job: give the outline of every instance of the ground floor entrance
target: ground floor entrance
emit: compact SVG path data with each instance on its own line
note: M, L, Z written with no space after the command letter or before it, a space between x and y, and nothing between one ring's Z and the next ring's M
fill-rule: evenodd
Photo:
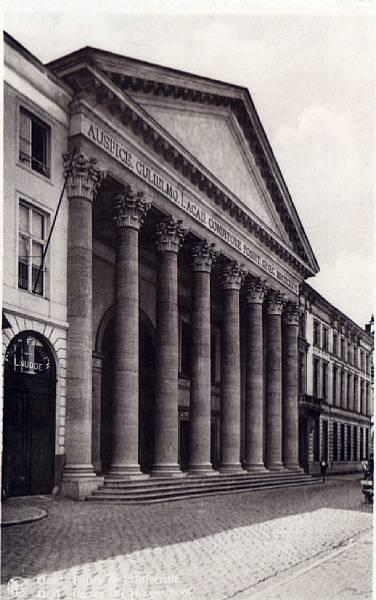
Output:
M56 380L54 359L45 340L33 332L24 332L15 337L11 342L6 352L4 374L5 379L4 392L3 469L2 487L6 496L19 496L51 493L54 485L56 410Z

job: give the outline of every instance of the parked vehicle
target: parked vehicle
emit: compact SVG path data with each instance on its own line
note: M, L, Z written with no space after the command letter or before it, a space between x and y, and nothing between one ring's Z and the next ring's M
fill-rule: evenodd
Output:
M373 502L374 490L374 475L373 460L372 456L369 461L365 461L362 465L363 469L363 477L361 481L361 490L365 497L366 502L370 503Z

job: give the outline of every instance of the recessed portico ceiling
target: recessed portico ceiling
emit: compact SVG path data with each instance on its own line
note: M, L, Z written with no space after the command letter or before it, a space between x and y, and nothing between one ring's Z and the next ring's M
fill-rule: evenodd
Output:
M50 63L46 66L77 90L88 88L97 71L97 92L103 94L103 86L107 88L107 99L121 111L121 121L139 131L143 137L164 153L164 157L219 204L251 229L249 221L253 222L255 233L263 241L270 238L270 248L278 254L289 254L288 249L294 254L305 277L314 275L319 271L319 267L252 101L249 91L245 88L163 67L92 48L86 47ZM114 95L110 88L119 90L125 99L131 100L128 112ZM160 126L153 132L153 122ZM228 198L222 189L230 191ZM216 186L216 179L222 186Z

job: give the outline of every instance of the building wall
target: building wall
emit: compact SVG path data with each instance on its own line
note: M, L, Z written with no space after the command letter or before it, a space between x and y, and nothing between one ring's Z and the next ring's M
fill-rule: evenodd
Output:
M57 376L56 405L56 444L57 470L61 470L64 451L65 426L66 354L66 344L67 314L66 309L67 243L68 210L67 201L64 197L46 258L45 291L43 297L18 288L18 262L19 202L21 198L31 207L37 209L44 215L46 236L50 230L63 186L63 154L67 148L70 94L64 86L57 83L38 61L12 44L6 43L4 47L5 66L4 71L4 187L3 308L11 327L3 331L3 359L9 343L15 335L27 330L39 333L50 347L56 362ZM20 107L50 126L50 177L40 174L19 159Z
M356 471L361 469L361 463L371 451L371 419L373 412L372 384L373 336L338 311L309 286L305 285L301 300L305 307L306 321L306 340L309 344L307 355L307 374L306 393L320 409L319 421L320 425L320 450L315 452L315 438L314 433L309 434L312 447L309 463L310 472L319 472L319 459L325 454L324 441L324 427L328 427L328 453L329 471L334 472ZM314 361L318 359L319 373L317 386L314 381ZM344 460L341 460L341 425L344 426ZM333 433L337 423L337 461L334 456L334 440ZM325 386L323 365L327 366L327 380ZM324 328L327 332L327 347L324 342ZM368 431L369 446L366 450L366 431ZM315 338L315 327L319 329L318 339ZM348 451L348 438L351 439L350 455ZM361 430L363 430L363 441L361 454ZM341 373L343 373L343 388L341 392ZM361 386L363 386L363 403L361 399ZM341 340L343 340L343 355L341 351ZM336 369L336 386L333 377ZM337 349L334 342L337 336ZM348 376L350 385L348 388Z

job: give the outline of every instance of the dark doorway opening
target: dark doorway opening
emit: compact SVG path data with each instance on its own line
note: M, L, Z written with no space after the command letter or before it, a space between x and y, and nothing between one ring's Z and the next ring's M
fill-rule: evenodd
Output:
M44 338L35 332L27 331L16 336L9 345L5 356L4 375L4 420L3 443L3 489L6 496L17 496L43 494L51 494L54 484L56 409L56 371L54 359Z

